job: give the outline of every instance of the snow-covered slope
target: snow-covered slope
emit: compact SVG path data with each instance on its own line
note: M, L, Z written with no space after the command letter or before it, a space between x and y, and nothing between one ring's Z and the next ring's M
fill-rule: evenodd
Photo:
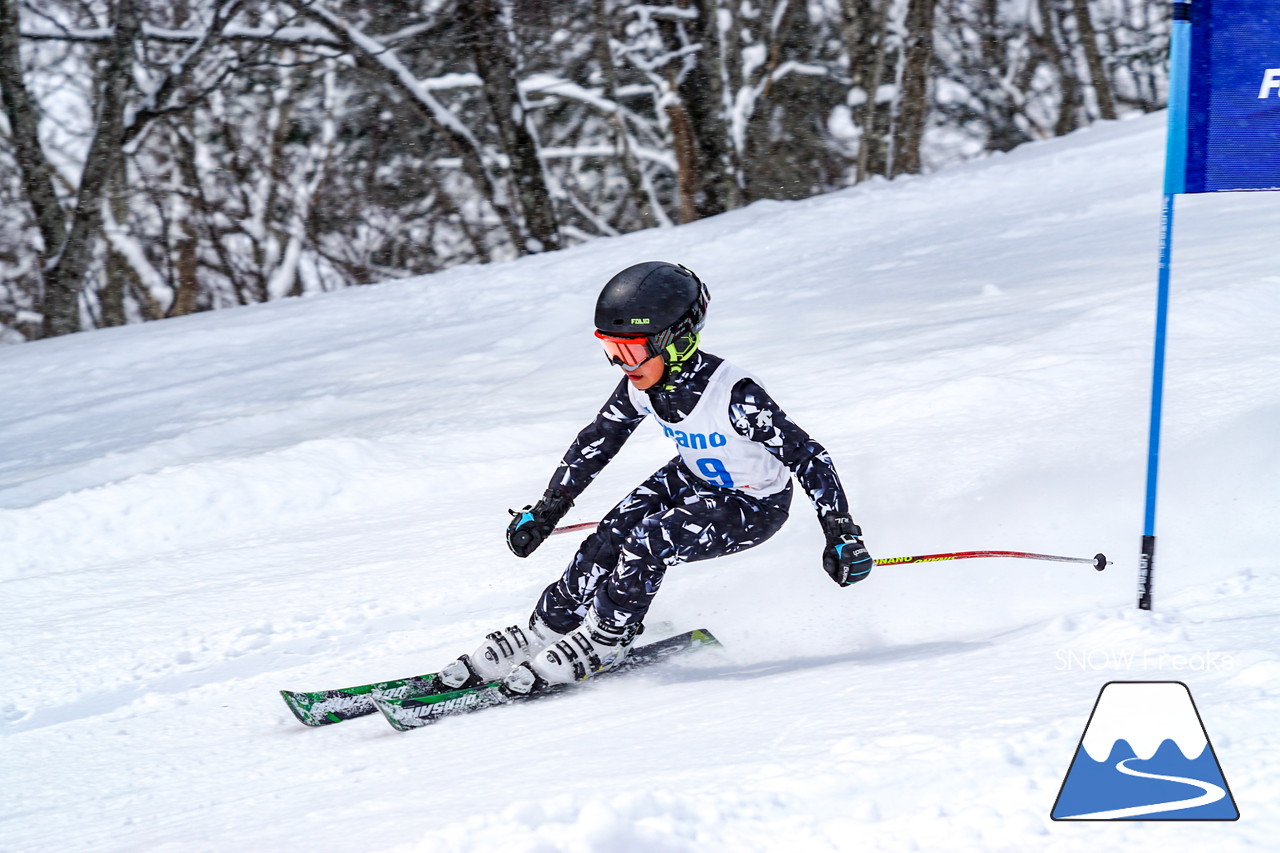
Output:
M1163 118L1109 124L929 177L872 184L798 203L763 203L693 225L599 241L563 252L318 297L0 349L0 768L0 849L116 850L355 849L570 851L1264 849L1280 835L1280 536L1280 346L1280 196L1261 194L1179 199L1155 613L1133 610L1145 457ZM374 718L311 731L294 722L275 691L329 687L431 670L527 612L577 544L560 536L523 562L504 549L505 508L536 500L562 451L617 381L590 334L594 295L613 271L643 259L679 260L701 273L713 293L705 347L758 373L785 408L833 453L874 556L995 548L1112 557L1113 568L1002 560L879 568L868 582L841 591L821 572L819 527L799 494L792 523L764 547L672 571L650 617L650 633L709 626L727 648L561 699L476 715L403 736ZM1057 824L1047 817L1099 688L1109 679L1179 679L1189 684L1243 816L1236 824ZM673 453L665 438L644 426L566 520L592 520Z

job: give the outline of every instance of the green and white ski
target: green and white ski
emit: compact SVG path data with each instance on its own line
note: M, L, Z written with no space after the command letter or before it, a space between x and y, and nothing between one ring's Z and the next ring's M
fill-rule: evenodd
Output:
M298 720L309 726L325 726L378 712L373 700L373 693L376 689L389 696L404 696L420 694L426 691L434 673L428 673L400 679L332 690L309 692L280 691L285 702Z
M377 690L372 691L372 701L395 729L405 731L426 726L444 717L469 713L491 707L542 698L573 689L574 685L559 685L542 690L525 697L512 697L501 692L499 682L492 682L478 687L423 695L397 689ZM720 646L719 641L706 629L698 629L632 649L624 663L616 669L600 674L592 679L628 672L660 662L673 656L709 646Z

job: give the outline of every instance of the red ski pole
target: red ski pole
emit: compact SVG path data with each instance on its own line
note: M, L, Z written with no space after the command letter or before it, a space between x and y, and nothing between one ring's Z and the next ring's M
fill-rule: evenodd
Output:
M876 566L895 565L945 561L963 559L1001 557L1090 564L1098 571L1103 571L1110 563L1104 555L1100 553L1091 558L1068 557L1025 552L993 550L979 550L901 557L881 558L874 561ZM551 531L551 535L580 531L595 527L599 522L584 522L557 527Z
M876 566L946 561L961 559L996 557L1015 558L1090 564L1098 571L1103 571L1109 563L1105 555L1100 553L1091 558L1057 556L1026 552L984 550L943 553L917 556L883 558L874 560Z
M597 526L598 522L583 522L557 527L552 530L550 535L574 532L588 529Z

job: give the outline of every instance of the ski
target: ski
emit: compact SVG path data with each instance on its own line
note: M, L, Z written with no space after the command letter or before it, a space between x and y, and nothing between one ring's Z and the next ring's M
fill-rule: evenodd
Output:
M378 710L373 701L373 694L375 690L389 696L407 696L424 692L435 673L425 674L388 681L337 689L310 692L280 691L286 704L297 719L307 726L318 727L372 714Z
M500 691L500 682L495 681L478 687L418 696L395 690L373 691L372 701L393 727L402 732L425 726L447 716L455 716L496 706L542 698L572 689L575 685L559 685L536 692L526 697L510 697ZM598 678L631 671L657 663L673 656L704 647L722 645L708 630L698 629L632 649L624 663L614 670L594 676Z

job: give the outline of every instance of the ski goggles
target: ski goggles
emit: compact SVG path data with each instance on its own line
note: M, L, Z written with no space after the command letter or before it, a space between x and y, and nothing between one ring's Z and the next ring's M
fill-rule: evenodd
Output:
M619 337L606 335L596 330L595 335L601 342L607 358L611 364L615 364L627 370L634 370L657 353L651 352L651 339L647 337Z

